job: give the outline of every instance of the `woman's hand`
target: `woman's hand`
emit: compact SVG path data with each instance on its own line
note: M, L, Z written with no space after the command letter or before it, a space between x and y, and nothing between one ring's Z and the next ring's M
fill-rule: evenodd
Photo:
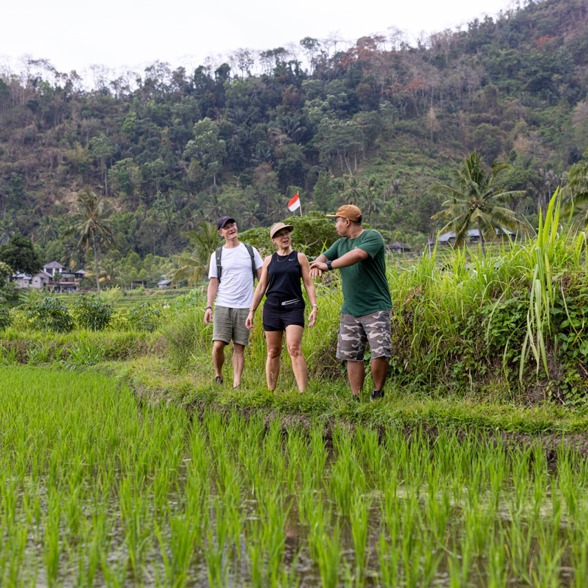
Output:
M253 328L254 314L254 310L250 309L245 322L246 327L251 330Z
M318 306L314 305L308 319L308 325L309 327L313 327L315 325L318 314Z

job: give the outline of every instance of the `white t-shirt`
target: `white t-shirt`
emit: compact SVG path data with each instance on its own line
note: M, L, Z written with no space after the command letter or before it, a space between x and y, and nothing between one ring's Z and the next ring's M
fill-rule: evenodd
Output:
M253 299L254 287L251 256L244 244L240 243L236 248L223 247L221 259L222 273L216 300L216 305L232 308L249 308ZM215 251L210 259L208 279L218 277ZM253 247L255 268L259 270L263 265L263 261L257 249Z

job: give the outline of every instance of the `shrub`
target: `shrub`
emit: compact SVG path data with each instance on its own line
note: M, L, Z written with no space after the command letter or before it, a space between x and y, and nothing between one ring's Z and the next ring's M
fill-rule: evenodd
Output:
M148 302L143 302L138 305L133 307L128 312L127 317L131 326L137 330L152 332L158 327L161 321L162 315L161 309Z
M5 301L0 296L0 330L3 330L10 326L10 313L7 305Z
M74 325L70 312L66 305L57 298L53 296L46 296L32 304L27 313L35 328L41 330L50 330L58 332L68 332L72 330Z
M76 302L74 308L74 315L77 323L80 327L95 331L103 330L109 325L113 312L112 306L108 303L103 301L97 296L82 296Z

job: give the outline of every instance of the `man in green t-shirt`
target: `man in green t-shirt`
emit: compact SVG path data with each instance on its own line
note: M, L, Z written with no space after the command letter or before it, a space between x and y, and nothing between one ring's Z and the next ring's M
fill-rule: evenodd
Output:
M388 371L391 354L391 329L390 325L391 299L386 273L385 246L382 236L377 230L363 229L361 210L355 205L345 205L340 207L334 215L326 215L336 218L336 231L342 237L310 264L312 278L320 277L323 272L340 269L342 281L343 300L337 349L337 359L346 362L348 376L353 397L358 400L363 387L365 375L363 363L365 349L368 343L371 351L371 372L374 384L374 390L371 395L372 400L384 397L383 389Z

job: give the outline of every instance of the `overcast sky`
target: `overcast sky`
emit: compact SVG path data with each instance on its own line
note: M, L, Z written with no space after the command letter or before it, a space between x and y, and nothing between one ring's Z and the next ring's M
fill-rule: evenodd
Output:
M96 2L73 0L28 0L3 3L0 36L0 64L9 64L18 71L22 58L46 59L61 72L76 69L80 74L93 65L102 65L110 69L129 68L137 71L156 61L168 62L172 67L202 65L209 56L227 55L238 49L266 50L296 44L306 36L321 40L336 38L346 41L354 41L363 36L379 33L388 36L394 28L403 31L411 42L422 33L427 34L465 26L475 18L492 17L517 5L518 0L387 0L294 0L289 2L264 0L185 1L181 0L103 0Z

